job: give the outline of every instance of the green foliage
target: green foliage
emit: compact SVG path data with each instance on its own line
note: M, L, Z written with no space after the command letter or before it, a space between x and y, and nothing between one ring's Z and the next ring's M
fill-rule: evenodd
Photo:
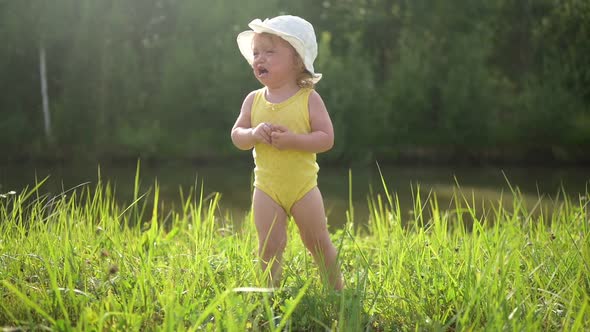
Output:
M371 330L385 331L400 330L468 331L473 330L583 330L590 321L590 255L589 192L579 197L541 198L531 207L516 187L512 187L512 202L490 201L478 208L470 194L456 187L452 206L441 208L434 192L425 197L416 189L412 216L402 213L396 192L390 192L383 181L385 194L369 197L368 224L359 225L351 218L344 227L333 232L346 282L343 292L334 292L321 282L317 268L298 237L294 223L289 224L289 240L285 255L284 279L281 287L272 291L265 287L255 259L256 233L250 214L242 220L232 220L219 209L220 194L205 194L201 185L181 194L181 206L176 209L165 209L168 203L160 198L158 182L145 192L139 186L139 164L136 175L133 203L120 204L112 186L99 180L95 186L81 186L55 196L41 194L42 181L28 191L0 193L0 230L4 236L0 242L0 324L5 329L100 330L217 330L234 331L333 330L348 331Z
M387 0L371 1L258 1L126 0L122 1L58 0L48 3L27 0L0 2L0 36L4 43L0 53L0 70L2 74L0 108L4 121L0 128L0 138L7 146L3 158L30 156L93 157L99 155L136 159L137 155L158 158L228 158L236 154L227 135L238 113L244 96L258 85L236 47L235 36L254 18L264 18L286 13L303 16L313 22L321 46L316 68L325 75L317 87L328 107L335 124L337 147L323 158L334 161L350 160L363 161L394 158L404 149L484 150L490 147L505 146L525 149L534 145L582 148L590 145L590 38L590 6L586 0L536 1L497 0L483 3L460 0L443 2ZM45 143L42 122L38 56L40 47L46 49L50 105L55 140Z

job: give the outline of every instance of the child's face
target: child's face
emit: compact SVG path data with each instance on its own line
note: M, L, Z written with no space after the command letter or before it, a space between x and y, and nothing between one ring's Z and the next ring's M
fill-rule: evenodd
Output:
M253 40L252 50L254 58L252 65L254 74L259 81L266 86L277 86L287 83L295 83L298 71L296 64L297 55L295 50L288 42L277 36L266 34L256 34Z

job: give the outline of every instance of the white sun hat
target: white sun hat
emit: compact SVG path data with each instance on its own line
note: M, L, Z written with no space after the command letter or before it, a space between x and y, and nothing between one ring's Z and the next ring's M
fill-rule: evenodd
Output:
M247 25L253 30L248 30L240 33L237 37L237 41L240 51L251 66L253 62L252 39L256 33L269 33L280 37L290 43L300 56L306 69L312 76L313 82L317 83L321 78L323 74L314 72L313 63L317 56L317 45L315 33L313 26L308 22L300 17L288 15L283 15L261 21L259 18L252 21Z

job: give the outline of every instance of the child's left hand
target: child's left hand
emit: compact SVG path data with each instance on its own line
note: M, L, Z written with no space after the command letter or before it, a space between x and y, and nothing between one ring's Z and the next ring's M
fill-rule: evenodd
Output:
M272 146L280 150L287 149L292 146L293 141L295 136L287 127L280 125L272 125L271 142Z

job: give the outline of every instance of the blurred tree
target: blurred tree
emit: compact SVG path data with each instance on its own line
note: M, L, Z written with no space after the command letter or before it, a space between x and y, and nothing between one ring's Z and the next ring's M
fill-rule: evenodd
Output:
M394 159L407 150L477 151L500 146L530 147L535 145L584 147L590 146L590 38L590 3L580 0L522 0L495 0L490 2L405 0L286 1L190 0L57 0L50 2L26 1L0 1L0 71L3 76L0 87L5 92L0 98L0 139L5 157L92 158L96 156L133 159L137 157L207 159L232 157L237 154L227 136L246 93L260 86L236 46L235 37L252 19L287 14L302 15L314 24L320 47L316 68L325 75L317 87L328 107L336 128L336 147L322 158L338 160ZM47 103L51 118L42 112L43 99L39 92L43 52L45 56ZM46 134L51 128L55 144L48 146Z
M62 66L58 60L63 56L62 46L70 36L69 24L76 7L76 1L68 0L57 0L51 3L24 0L3 2L0 7L0 21L4 22L1 26L0 31L3 35L5 44L0 63L6 76L5 84L11 84L3 91L15 91L6 99L6 104L0 102L0 108L11 111L7 116L9 124L4 132L10 142L13 136L19 140L15 145L17 150L41 149L41 142L44 132L45 144L52 142L52 134L49 97L55 90L55 83L59 82ZM41 94L32 92L35 86L37 92L41 86ZM16 126L10 121L17 121ZM40 96L32 99L31 96ZM39 127L43 130L34 130Z

